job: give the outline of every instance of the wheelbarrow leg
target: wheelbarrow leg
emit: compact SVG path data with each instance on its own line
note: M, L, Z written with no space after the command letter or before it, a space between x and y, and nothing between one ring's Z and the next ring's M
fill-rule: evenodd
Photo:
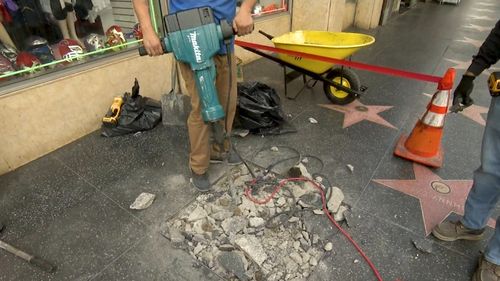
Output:
M312 78L310 79L309 80L304 82L304 83L308 89L310 89L312 92L313 90L316 85L318 81L317 79ZM313 81L312 86L310 82L312 81L312 83Z
M311 80L314 80L312 79L308 81L306 81L306 82L302 87L297 93L295 96L291 97L287 97L288 99L293 100L297 99L303 92L306 88L311 90L313 88L308 85ZM316 79L315 82L313 84L314 86L317 82L317 80Z
M285 97L288 98L287 83L288 85L287 76L286 66L282 65L283 71L284 84L285 92Z
M303 91L306 87L310 88L308 85L306 75L296 75L299 73L294 70L293 73L287 73L287 67L283 65L282 64L283 69L284 79L285 97L290 100L294 100L298 98L298 97ZM291 96L288 95L288 86L287 88L288 83L294 81L298 76L302 76L304 85L295 96Z

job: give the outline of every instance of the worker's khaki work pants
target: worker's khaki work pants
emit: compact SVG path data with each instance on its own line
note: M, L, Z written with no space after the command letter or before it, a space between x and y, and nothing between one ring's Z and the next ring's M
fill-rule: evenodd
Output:
M193 72L188 64L183 63L179 63L181 74L185 82L188 94L191 98L191 104L192 108L189 116L187 122L190 144L190 166L192 171L197 174L204 174L208 169L211 157L216 158L220 158L220 150L218 146L210 144L210 138L211 130L209 125L205 123L202 117L200 100L194 78ZM218 93L219 101L224 109L227 120L227 134L230 135L231 130L235 115L237 100L236 65L234 54L232 57L232 75L230 75L226 55L217 55L213 57L216 68L216 88ZM229 108L226 109L230 78L232 81L230 92L230 101ZM229 149L229 145L225 144L225 153ZM226 124L222 123L223 127Z

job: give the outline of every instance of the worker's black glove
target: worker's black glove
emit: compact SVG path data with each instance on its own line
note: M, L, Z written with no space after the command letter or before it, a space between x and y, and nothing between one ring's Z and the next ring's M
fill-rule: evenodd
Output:
M473 104L473 100L469 97L473 89L474 85L473 81L475 77L474 76L464 75L461 80L454 92L453 103L452 108L451 106L450 111L456 113Z

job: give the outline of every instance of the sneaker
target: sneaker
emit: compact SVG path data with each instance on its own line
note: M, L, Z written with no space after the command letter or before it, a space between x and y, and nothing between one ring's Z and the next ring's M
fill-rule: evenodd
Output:
M483 239L484 233L484 228L479 230L473 230L466 227L459 221L455 222L445 221L436 226L432 231L432 234L437 238L444 241L467 240L479 240Z
M209 180L208 174L206 171L204 174L200 175L196 174L197 173L192 172L192 175L191 182L197 190L201 191L202 192L206 192L210 190L211 188L211 184Z
M475 272L472 278L472 281L496 281L500 280L500 266L489 262L482 256L479 261L478 267Z
M238 154L231 150L228 154L227 158L228 162L228 164L234 166L238 165L242 163L242 159L240 158ZM210 163L218 164L223 163L224 160L222 156L214 156L210 158Z

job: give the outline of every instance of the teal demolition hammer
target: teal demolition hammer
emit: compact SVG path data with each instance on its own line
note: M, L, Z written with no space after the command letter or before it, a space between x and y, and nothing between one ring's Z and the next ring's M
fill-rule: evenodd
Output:
M234 35L233 29L227 20L222 20L217 24L211 8L207 7L203 7L177 12L164 17L167 34L161 41L164 53L168 53L172 52L177 60L189 64L194 73L196 84L200 99L202 109L201 113L204 121L212 125L213 137L217 143L221 144L224 140L224 130L218 121L223 119L225 115L223 108L220 103L215 85L216 71L214 62L212 57L218 53L221 48L221 41L228 46ZM143 46L138 49L141 56L148 54Z

